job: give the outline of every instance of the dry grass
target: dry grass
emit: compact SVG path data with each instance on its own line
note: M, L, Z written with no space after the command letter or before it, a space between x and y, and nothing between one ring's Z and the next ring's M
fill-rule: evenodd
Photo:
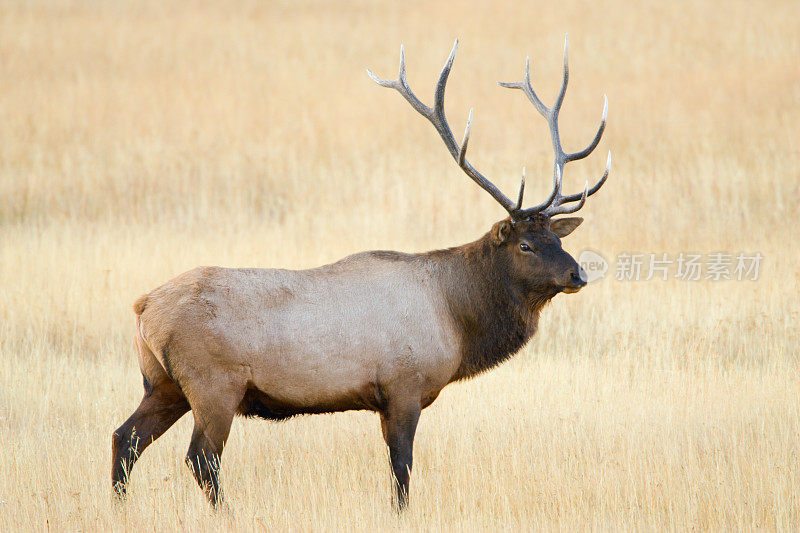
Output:
M11 1L0 4L0 500L0 529L409 529L797 529L800 525L800 410L798 264L800 177L800 43L794 2L615 2L608 8L592 2L447 4L350 2L270 2L212 3ZM449 387L423 415L417 439L411 510L399 519L389 509L389 473L376 416L364 414L307 417L280 424L237 420L223 462L228 509L212 514L182 463L189 436L188 416L147 452L135 470L128 504L114 507L109 494L110 434L137 405L142 389L132 346L132 300L151 287L196 264L307 267L369 247L420 250L472 241L502 215L502 210L458 172L430 128L395 94L372 86L363 69L394 75L399 42L406 42L410 80L426 100L455 35L463 39L447 98L454 131L460 131L470 106L477 108L470 153L473 161L510 194L523 164L529 168L531 200L545 191L551 155L545 125L520 95L495 88L495 80L519 78L525 54L533 56L535 84L551 96L558 85L561 39L570 31L572 83L563 114L565 145L577 148L592 134L606 91L611 105L606 141L616 154L612 179L584 210L588 221L565 245L575 253L589 246L611 257L620 252L761 251L766 257L758 282L617 282L610 278L575 296L557 298L543 316L540 334L515 360L474 381ZM567 183L575 189L604 163L600 155L571 169Z

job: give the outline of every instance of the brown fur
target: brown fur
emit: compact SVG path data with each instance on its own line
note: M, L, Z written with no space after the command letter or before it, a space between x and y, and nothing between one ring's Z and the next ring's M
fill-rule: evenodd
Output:
M498 255L489 239L485 239L470 247L464 247L454 250L450 259L453 263L451 275L443 278L448 307L457 326L461 340L461 362L451 381L469 378L500 363L518 351L535 332L539 311L547 300L535 301L532 305L515 292L507 280L505 258Z

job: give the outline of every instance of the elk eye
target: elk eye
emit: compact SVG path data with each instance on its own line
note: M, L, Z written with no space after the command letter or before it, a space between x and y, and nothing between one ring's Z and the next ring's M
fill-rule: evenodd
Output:
M526 243L521 243L520 246L521 251L526 252L531 252L532 250L530 246Z

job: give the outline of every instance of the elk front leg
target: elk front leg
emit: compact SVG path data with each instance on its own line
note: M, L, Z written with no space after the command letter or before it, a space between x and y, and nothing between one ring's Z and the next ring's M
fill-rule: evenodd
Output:
M388 447L396 492L396 510L401 511L408 505L410 475L412 467L413 455L413 441L421 409L419 403L413 403L409 405L394 405L390 402L387 410L381 414L381 422L384 438Z

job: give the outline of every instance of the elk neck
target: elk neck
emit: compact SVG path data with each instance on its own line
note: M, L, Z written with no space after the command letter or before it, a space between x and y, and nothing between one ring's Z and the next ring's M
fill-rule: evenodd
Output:
M434 269L449 311L460 337L461 362L451 381L463 380L488 370L501 363L519 351L536 332L540 310L555 294L526 293L519 287L525 284L514 283L511 274L507 252L495 244L488 233L477 241L453 248L431 252L425 255L437 265Z

